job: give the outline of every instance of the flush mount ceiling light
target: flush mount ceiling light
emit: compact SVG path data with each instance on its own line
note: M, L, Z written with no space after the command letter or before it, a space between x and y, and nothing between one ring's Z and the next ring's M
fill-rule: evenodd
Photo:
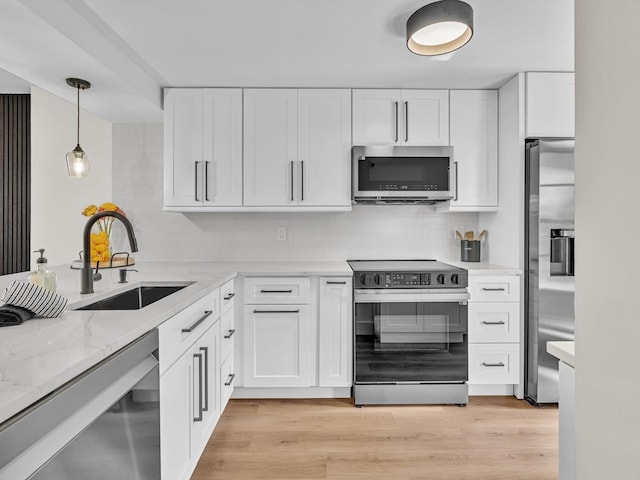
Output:
M406 22L407 46L410 51L419 55L431 56L445 54L461 48L470 40L473 34L473 8L468 4L459 0L442 0L424 6L413 13Z
M80 90L88 89L92 86L88 81L76 78L67 78L66 83L70 86L77 89L77 144L74 149L66 154L66 160L69 176L76 177L84 177L88 176L91 167L89 159L87 155L80 146L79 141L80 119L80 111L79 100Z

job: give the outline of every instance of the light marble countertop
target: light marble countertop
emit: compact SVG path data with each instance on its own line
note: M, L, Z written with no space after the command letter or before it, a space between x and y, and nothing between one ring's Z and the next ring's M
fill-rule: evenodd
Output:
M522 275L522 269L493 264L488 262L465 262L458 260L446 259L442 259L442 261L468 270L469 275Z
M30 320L18 326L0 328L0 424L6 420L152 329L237 275L249 276L262 275L302 275L349 276L353 273L345 261L330 262L184 262L140 263L133 266L139 272L129 272L129 284L119 284L118 268L102 270L103 280L94 283L94 294L80 295L80 271L64 266L50 268L57 273L57 293L69 299L67 310L60 318L52 319L43 318ZM147 282L179 283L194 282L185 288L140 310L127 311L123 316L122 311L74 311L73 309ZM28 273L0 276L0 292L14 280L25 281Z
M547 352L565 363L575 368L575 341L554 341L550 342L547 342L546 349L547 347Z

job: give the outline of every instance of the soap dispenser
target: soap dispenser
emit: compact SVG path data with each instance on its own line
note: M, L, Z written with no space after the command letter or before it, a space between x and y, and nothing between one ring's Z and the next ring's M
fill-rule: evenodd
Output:
M54 292L56 291L56 275L54 272L47 270L47 260L44 256L45 249L41 248L33 252L36 253L40 253L40 257L36 261L36 271L30 273L28 277L28 282L46 288Z

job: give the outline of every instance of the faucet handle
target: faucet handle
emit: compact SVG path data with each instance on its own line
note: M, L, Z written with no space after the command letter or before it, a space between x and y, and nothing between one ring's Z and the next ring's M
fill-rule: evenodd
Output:
M98 281L102 279L102 275L103 274L99 273L99 261L97 261L96 264L96 269L94 274L93 275L93 281Z
M120 278L119 283L128 283L127 278L127 271L131 271L138 272L138 270L134 269L130 269L122 268L120 269L119 270L119 276Z

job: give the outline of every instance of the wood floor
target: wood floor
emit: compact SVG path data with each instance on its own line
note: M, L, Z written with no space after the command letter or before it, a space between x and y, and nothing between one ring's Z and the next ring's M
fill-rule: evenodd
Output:
M278 479L387 480L556 480L558 476L558 410L552 407L537 408L511 397L471 397L468 407L448 406L407 406L354 408L352 400L232 400L227 407L193 475L191 480L274 480Z

